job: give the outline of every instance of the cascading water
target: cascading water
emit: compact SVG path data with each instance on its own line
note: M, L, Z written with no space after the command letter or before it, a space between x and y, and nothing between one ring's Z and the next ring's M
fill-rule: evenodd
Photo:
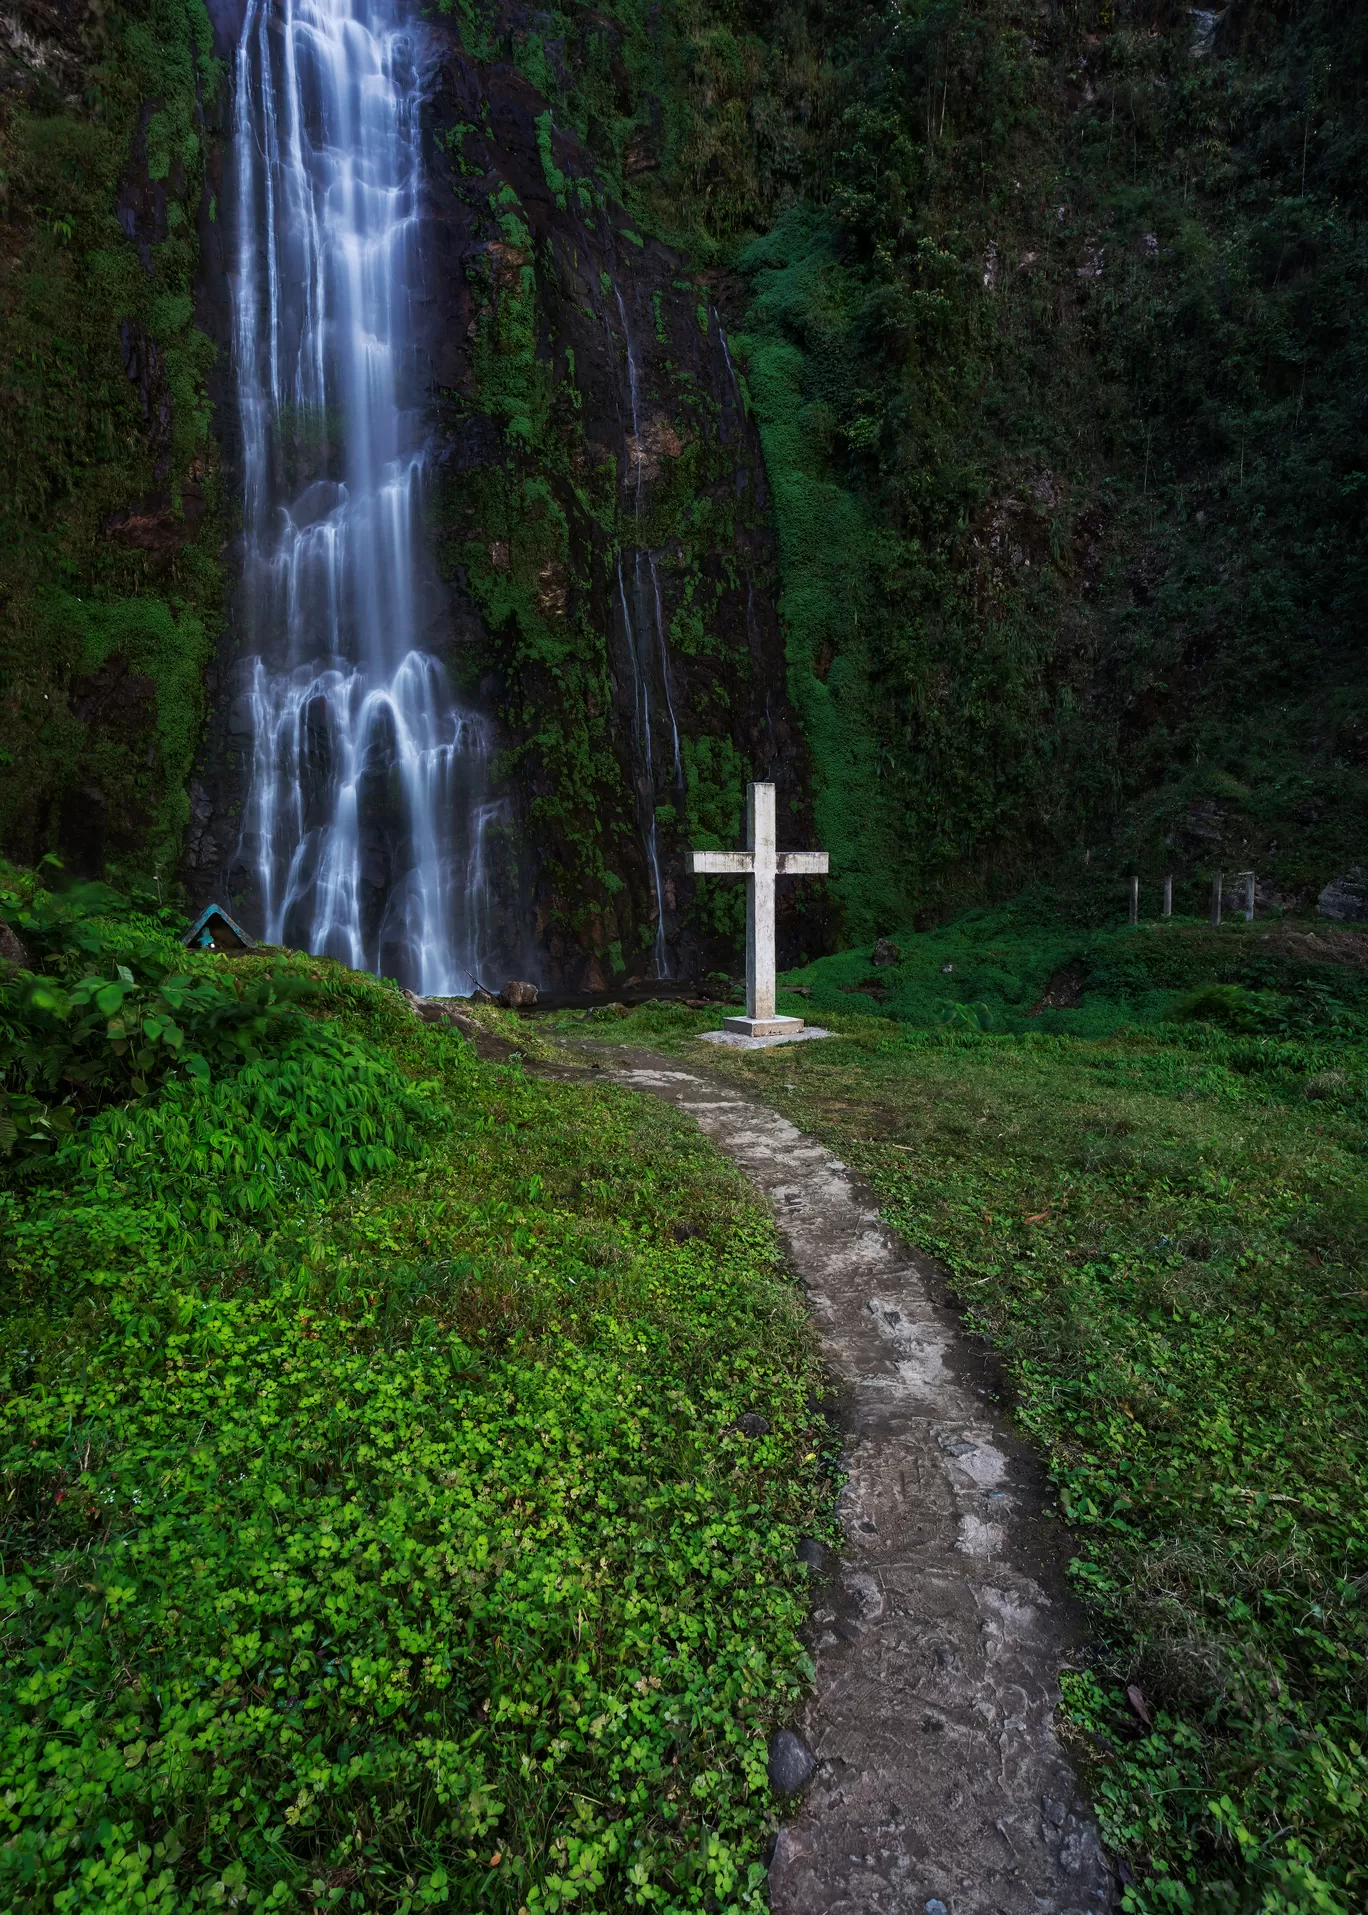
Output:
M658 566L654 553L647 555L649 575L651 579L655 632L660 653L661 669L667 714L670 725L674 776L676 789L682 791L684 784L678 725L674 708L669 655Z
M245 474L244 565L238 619L249 661L243 697L251 729L251 774L238 859L255 873L264 937L396 977L426 995L465 995L477 980L491 934L486 838L499 809L482 798L489 745L483 722L455 703L442 665L423 644L443 607L422 518L425 452L413 309L420 272L420 78L415 37L397 0L250 0L236 54L232 174L236 231L233 344Z
M656 555L638 547L633 554L630 604L620 555L617 570L618 594L634 687L634 731L639 761L639 803L642 834L655 897L656 921L653 954L656 976L663 979L670 976L666 923L666 897L658 849L656 772L654 758L652 689L658 683L671 734L675 796L682 795L684 781L671 682L671 666ZM644 456L641 429L638 368L626 306L620 289L615 289L626 354L632 431L629 451L634 466L633 485L634 519L639 522L641 514Z
M739 381L732 361L725 332L720 315L714 311L711 316L717 325L718 335L730 385L738 423L738 436L745 417L745 408ZM721 434L725 439L725 429Z

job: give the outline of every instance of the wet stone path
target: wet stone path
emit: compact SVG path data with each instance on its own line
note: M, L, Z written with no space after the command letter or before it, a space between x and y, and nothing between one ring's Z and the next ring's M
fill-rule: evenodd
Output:
M986 1363L936 1294L934 1271L880 1223L873 1195L834 1155L778 1114L722 1082L640 1053L618 1053L604 1075L677 1104L735 1161L768 1199L807 1295L843 1412L846 1484L839 1505L843 1552L818 1581L812 1637L817 1679L803 1719L771 1745L774 1781L795 1788L795 1814L778 1834L769 1874L773 1915L1094 1915L1113 1906L1113 1876L1053 1725L1058 1672L1079 1640L1064 1582L1061 1526L1044 1518L1041 1469L991 1401Z

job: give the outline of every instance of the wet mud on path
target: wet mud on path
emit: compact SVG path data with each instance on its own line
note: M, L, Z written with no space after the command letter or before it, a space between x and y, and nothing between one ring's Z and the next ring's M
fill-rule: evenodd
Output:
M826 1148L729 1084L659 1057L617 1053L604 1073L619 1084L664 1097L686 1111L767 1197L808 1298L845 1427L842 1557L818 1587L812 1641L818 1675L799 1728L817 1763L793 1819L780 1830L770 1870L774 1915L1054 1915L1109 1909L1114 1878L1053 1727L1058 1672L1080 1639L1064 1583L1065 1535L1045 1514L1041 1467L991 1400L989 1366L938 1296L933 1270L880 1223L873 1193Z

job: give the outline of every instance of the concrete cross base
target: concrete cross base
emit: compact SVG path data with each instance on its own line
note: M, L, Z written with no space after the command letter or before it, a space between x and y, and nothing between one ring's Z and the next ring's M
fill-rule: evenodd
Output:
M752 1036L728 1029L698 1033L698 1040L740 1050L755 1050L782 1046L794 1043L823 1039L833 1034L824 1028L802 1024L802 1020L791 1020L800 1027L783 1034L764 1036Z
M776 1014L768 1016L732 1015L724 1018L724 1029L737 1034L754 1037L793 1036L803 1028L803 1019Z

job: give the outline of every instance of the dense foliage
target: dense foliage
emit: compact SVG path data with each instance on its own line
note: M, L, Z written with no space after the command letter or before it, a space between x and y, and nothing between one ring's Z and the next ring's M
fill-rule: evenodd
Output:
M1065 1678L1065 1719L1134 1911L1244 1915L1351 1915L1368 1896L1368 1609L1367 1213L1363 1199L1368 1137L1368 978L1361 941L1333 957L1306 937L1264 944L1258 925L1214 936L1188 924L1104 937L981 917L904 944L902 1000L917 1022L852 1015L850 953L807 970L786 1006L840 1025L844 1039L749 1057L727 1054L727 1068L870 1176L892 1225L943 1261L969 1318L1002 1352L1016 1416L1047 1458L1075 1550L1072 1574L1091 1617L1095 1654ZM648 1009L621 1027L629 1041L641 1025L659 1047L685 1041L696 1020ZM1031 1000L1063 969L1082 1002L1030 1016Z
M6 1158L0 1187L0 1458L5 1484L0 1643L0 1901L33 1909L240 1906L742 1909L763 1877L768 1726L795 1698L807 1667L795 1633L806 1606L794 1546L828 1497L806 1329L767 1220L684 1120L592 1084L568 1087L478 1063L464 1039L422 1026L394 988L312 960L190 958L176 995L181 1046L148 1037L140 1088L126 1074L129 992L107 1007L103 1045L80 1010L61 1072L35 1075L58 1003L98 1002L104 985L177 950L163 921L10 891L5 912L31 937L42 972L7 977L4 1086L70 1113L55 1150ZM736 1427L749 1410L768 1420L760 1438Z
M851 929L858 936L976 894L1015 888L1041 864L1188 872L1250 861L1285 895L1308 898L1360 851L1365 821L1363 680L1356 634L1364 593L1363 237L1350 211L1363 194L1365 46L1362 11L1328 0L1286 10L1240 5L1219 20L1151 0L1026 11L992 0L854 6L727 0L660 10L618 0L591 12L565 6L509 30L503 43L592 146L636 217L709 264L742 332L750 398L762 428L778 530L792 690L819 767L819 818ZM501 10L464 0L462 17L486 23Z
M1362 10L1323 0L1288 10L1241 4L1208 31L1206 16L1144 0L1022 13L994 0L830 7L821 0L710 0L658 9L630 0L521 13L488 0L453 0L447 11L477 59L514 62L550 103L537 134L554 184L558 129L585 141L599 172L586 191L621 195L636 223L692 257L684 294L718 301L738 336L769 465L792 693L816 760L818 817L851 931L860 936L1092 855L1091 869L1255 865L1271 889L1306 899L1362 851L1365 729L1356 611L1363 599L1363 239L1350 211L1363 193ZM203 160L217 75L202 12L136 0L56 37L40 62L10 59L3 113L8 219L24 258L6 296L10 633L5 664L4 832L26 856L62 839L86 862L173 866L211 630L223 603L203 384L211 346L191 321ZM535 378L501 337L476 382L532 429L477 541L451 553L469 578L534 709L523 730L546 743L534 802L558 866L612 889L575 833L613 767L582 735L588 636L549 630L543 578L585 569L546 499L566 491ZM692 528L676 499L655 527L687 598L699 554L737 536L727 513ZM714 831L750 767L698 759L691 833ZM685 442L696 393L674 395Z
M117 7L20 9L0 42L0 174L8 263L0 303L0 841L8 855L33 861L60 845L83 870L175 874L188 813L186 788L203 718L205 666L223 613L222 532L206 384L215 348L194 320L199 241L208 130L219 75L202 0L122 0Z

